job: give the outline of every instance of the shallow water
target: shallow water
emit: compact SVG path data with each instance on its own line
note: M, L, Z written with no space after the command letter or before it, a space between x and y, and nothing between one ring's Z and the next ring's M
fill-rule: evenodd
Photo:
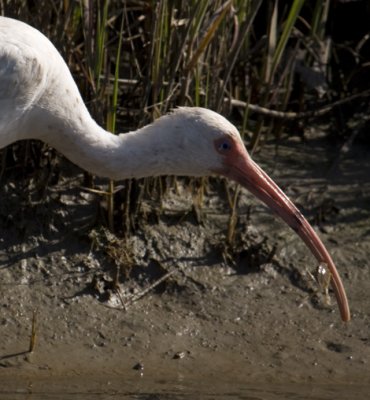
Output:
M149 382L144 379L126 383L123 379L105 380L100 382L93 378L89 379L85 378L77 380L64 378L55 380L51 379L34 381L30 379L9 381L1 380L0 400L14 400L18 399L57 400L67 399L78 400L106 400L110 399L161 400L193 399L252 400L270 400L285 399L294 400L315 399L320 400L334 400L369 399L370 385L332 384L278 384L241 384L213 382L168 382L164 381Z

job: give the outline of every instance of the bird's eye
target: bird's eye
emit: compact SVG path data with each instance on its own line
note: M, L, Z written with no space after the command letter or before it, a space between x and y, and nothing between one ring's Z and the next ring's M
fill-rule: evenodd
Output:
M231 149L231 145L230 141L229 141L225 139L219 142L219 146L218 150L223 152Z
M228 154L230 154L230 150L232 150L233 146L233 142L232 138L229 137L225 135L225 136L222 137L214 141L215 148L219 154L226 156Z

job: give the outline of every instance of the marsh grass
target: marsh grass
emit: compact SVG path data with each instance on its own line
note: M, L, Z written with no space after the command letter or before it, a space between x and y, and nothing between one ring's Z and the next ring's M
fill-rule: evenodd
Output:
M26 21L46 34L61 52L71 69L89 109L97 121L113 133L130 131L147 124L176 106L183 105L208 107L224 114L237 124L251 152L257 151L271 133L280 138L287 134L286 119L264 118L247 105L256 104L263 107L284 112L290 110L305 111L305 107L315 107L332 101L334 92L340 98L346 94L331 86L338 75L329 67L340 61L331 59L334 52L326 31L331 3L329 0L312 2L294 0L290 2L253 0L127 1L90 0L72 1L41 0L37 2L22 0L1 0L0 14ZM114 200L117 189L114 182L107 183L108 188L101 191L107 198L107 226L126 236L137 227L136 218L141 212L142 199L152 199L160 207L161 199L169 187L176 187L176 179L157 178L126 182L120 187L122 202L115 206ZM231 243L236 233L238 190L226 182L222 187L225 201L230 207L230 219L226 242ZM185 179L181 181L195 192L194 203L198 210L202 208L204 194L209 190L209 179ZM247 106L242 109L233 107L231 100L242 100ZM3 159L2 174L6 175L10 170ZM348 80L341 88L349 88ZM21 151L25 158L30 152Z

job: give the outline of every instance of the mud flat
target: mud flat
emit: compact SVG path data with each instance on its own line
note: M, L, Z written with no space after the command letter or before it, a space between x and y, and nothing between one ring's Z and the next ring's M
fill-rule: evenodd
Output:
M109 238L99 244L94 243L91 218L99 212L97 198L81 189L81 176L65 161L66 169L56 185L49 187L45 200L34 205L19 183L8 178L0 192L0 284L2 294L0 304L0 377L3 394L15 386L27 389L27 381L33 388L67 382L89 383L91 391L100 382L110 382L110 390L118 390L119 382L144 389L146 384L170 383L176 387L192 382L210 392L210 384L233 382L234 387L258 384L300 384L312 391L313 387L326 387L330 397L332 385L342 384L340 392L362 390L370 385L370 262L370 160L367 149L354 147L329 171L333 155L322 140L311 140L304 146L291 142L279 148L279 157L275 160L273 147L266 146L256 158L317 227L334 258L347 290L352 313L352 322L342 323L333 296L330 303L309 275L316 267L315 261L296 235L247 193L243 193L239 201L238 243L229 253L222 250L228 218L226 201L218 198L215 186L208 195L198 221L191 209L191 195L184 190L167 194L162 204L164 211L156 221L150 218L141 223L137 232L122 248L130 261L130 266L122 270L130 278L121 280L117 289L111 289L117 263L106 248ZM36 342L32 354L27 353L34 311L36 316ZM149 290L162 277L163 281ZM127 260L119 260L121 267Z

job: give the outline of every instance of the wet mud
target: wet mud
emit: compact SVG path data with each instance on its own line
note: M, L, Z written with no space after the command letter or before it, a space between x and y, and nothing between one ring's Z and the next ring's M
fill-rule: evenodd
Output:
M181 183L163 197L159 218L145 218L130 240L114 239L94 226L94 218L100 213L99 196L82 189L82 175L65 160L58 184L47 188L44 200L36 202L16 181L7 180L1 188L0 201L0 310L0 381L35 380L95 377L99 379L147 380L173 382L231 382L235 384L274 383L370 385L370 262L370 150L356 145L339 159L324 140L311 139L304 144L291 141L279 147L277 156L274 146L266 146L255 158L293 200L316 228L332 255L346 287L353 318L348 324L342 322L332 293L324 295L311 275L318 265L297 235L247 192L239 197L237 226L233 246L225 247L230 212L226 198L220 198L216 184L211 184L201 209L194 213L192 195ZM33 319L36 332L33 353L28 353ZM116 283L117 266L121 274Z

